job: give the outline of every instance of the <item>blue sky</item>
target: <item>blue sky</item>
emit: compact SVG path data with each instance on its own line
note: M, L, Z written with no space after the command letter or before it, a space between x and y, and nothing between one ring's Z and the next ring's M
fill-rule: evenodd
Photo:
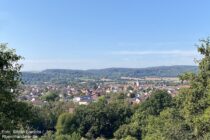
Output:
M210 0L116 0L38 0L0 0L0 42L7 42L9 47L16 49L18 53L25 57L23 70L41 70L49 68L82 69L102 68L113 67L145 67L165 65L194 65L194 58L199 57L195 45L199 39L205 38L210 35L210 12L209 8Z

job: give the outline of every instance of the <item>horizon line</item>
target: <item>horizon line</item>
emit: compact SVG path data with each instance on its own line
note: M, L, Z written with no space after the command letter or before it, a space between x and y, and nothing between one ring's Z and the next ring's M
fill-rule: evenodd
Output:
M181 66L194 67L198 67L198 65L158 65L160 66L156 66L140 67L113 67L97 68L83 69L79 69L63 68L48 68L40 70L22 70L19 72L40 72L48 70L70 70L81 71L96 70L112 69L145 69L150 68L165 67L170 67Z

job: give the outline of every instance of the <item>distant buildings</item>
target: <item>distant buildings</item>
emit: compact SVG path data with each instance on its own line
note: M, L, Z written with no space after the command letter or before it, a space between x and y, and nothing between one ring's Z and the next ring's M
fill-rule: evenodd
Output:
M92 85L98 85L96 86L90 87L92 86L87 86L88 84L88 80L83 83L79 82L73 85L61 85L57 84L37 85L24 85L24 90L20 93L23 93L19 96L19 100L23 100L28 101L34 103L32 104L40 105L48 101L44 101L42 97L46 95L47 92L53 92L58 94L58 101L59 101L67 102L72 101L76 104L83 105L91 104L90 103L97 100L100 96L118 93L123 93L128 96L126 97L128 101L134 104L137 104L141 102L150 96L152 92L153 91L157 89L166 90L170 94L175 97L177 93L180 88L187 88L190 86L179 84L175 78L151 77L140 78L122 77L119 81L119 79L115 81L110 79L104 79L106 78L101 79L94 84Z
M93 101L91 100L93 100L91 96L81 96L79 97L75 97L73 98L73 102L78 103L80 105L87 105Z

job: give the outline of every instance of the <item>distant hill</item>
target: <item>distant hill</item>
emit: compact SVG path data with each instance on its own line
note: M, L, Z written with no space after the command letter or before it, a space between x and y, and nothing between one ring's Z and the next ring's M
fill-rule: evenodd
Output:
M150 77L148 76L155 77L175 77L183 73L188 72L192 72L196 73L198 71L198 67L196 66L192 66L178 65L176 66L161 66L157 67L139 68L110 68L102 69L82 70L78 70L58 69L51 69L45 70L41 72L24 72L22 73L22 77L23 81L27 84L37 84L45 82L60 83L64 83L70 81L76 81L80 78L85 78L98 79L103 78L116 79L120 79L120 77L138 77L136 78L145 77Z

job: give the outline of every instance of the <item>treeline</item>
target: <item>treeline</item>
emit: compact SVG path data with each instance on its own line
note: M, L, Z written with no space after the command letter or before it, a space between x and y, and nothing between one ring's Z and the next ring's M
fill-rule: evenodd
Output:
M19 92L18 87L21 82L21 75L20 70L22 66L17 63L20 58L13 50L7 48L5 44L0 44L0 126L0 130L39 130L43 132L40 136L40 140L69 140L92 139L103 139L148 140L176 140L180 139L193 140L206 140L210 139L210 39L208 38L205 40L201 40L201 44L198 48L199 53L204 57L198 61L199 67L198 73L190 73L180 76L181 80L190 82L190 88L182 88L177 96L172 98L166 91L157 90L145 101L138 105L132 105L125 101L125 95L120 93L102 97L98 101L86 106L76 106L73 104L64 104L61 102L50 102L41 107L36 107L24 102L18 101L16 97ZM69 108L74 109L69 112ZM0 131L1 135L3 131Z
M68 84L69 81L73 82L80 82L79 78L80 79L84 79L85 78L98 80L96 79L104 78L115 79L113 80L119 79L119 81L121 77L139 77L139 78L147 76L166 77L175 77L186 72L190 72L197 73L198 68L196 67L198 66L162 66L162 67L142 68L111 68L95 70L69 70L55 69L47 70L40 72L23 72L22 74L22 78L25 84L41 84L45 82L48 82L58 84Z

